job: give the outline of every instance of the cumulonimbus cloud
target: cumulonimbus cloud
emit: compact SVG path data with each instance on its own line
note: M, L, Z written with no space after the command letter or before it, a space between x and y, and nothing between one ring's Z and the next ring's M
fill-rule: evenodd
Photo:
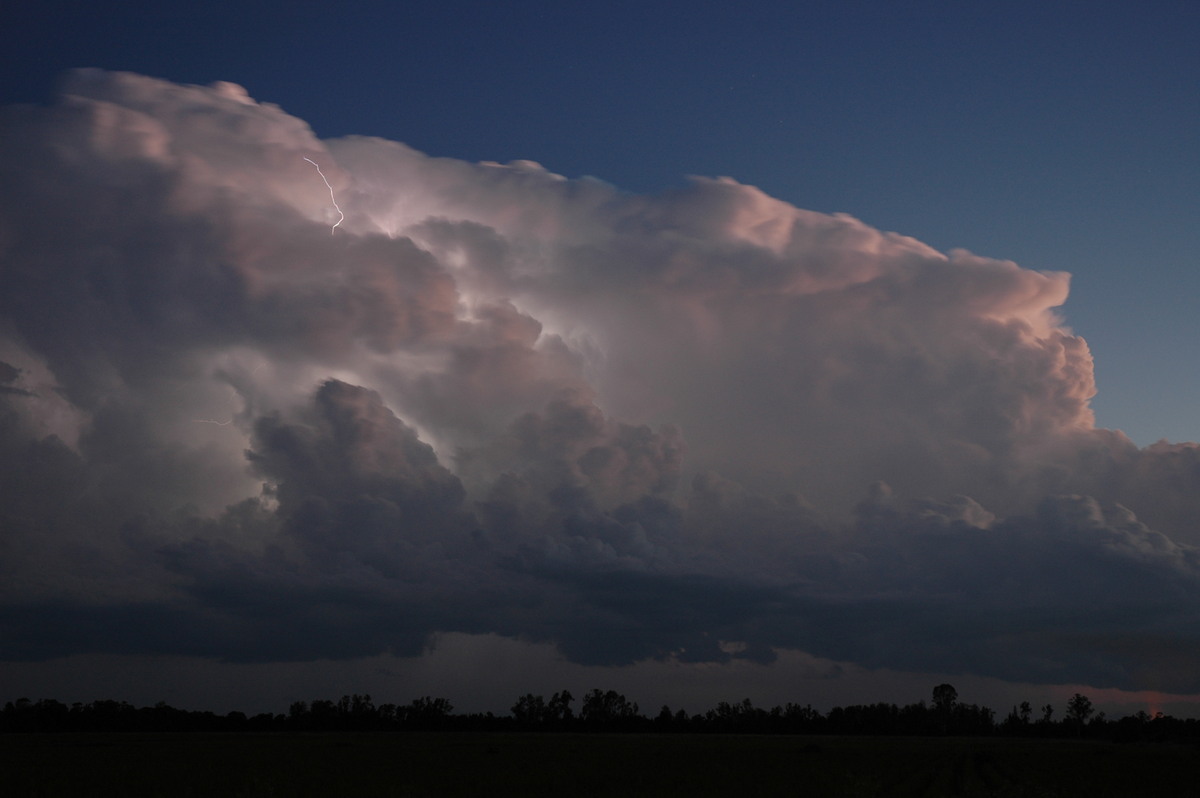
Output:
M430 157L394 142L358 137L320 142L303 122L231 85L179 86L139 76L87 70L71 75L54 106L4 108L0 208L0 657L37 658L78 651L169 652L252 660L415 653L433 631L491 632L553 643L574 660L618 665L656 656L698 661L742 656L767 661L782 647L869 665L1197 691L1199 446L1186 442L1139 449L1119 432L1094 428L1092 355L1060 318L1069 278L963 252L944 253L845 216L804 211L730 179L694 179L680 189L637 197L594 179L568 180L529 162L483 165Z

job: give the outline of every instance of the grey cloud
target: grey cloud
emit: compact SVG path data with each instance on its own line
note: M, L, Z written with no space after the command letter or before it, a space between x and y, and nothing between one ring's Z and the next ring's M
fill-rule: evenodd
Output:
M36 396L34 392L18 387L14 385L17 381L21 373L20 369L4 361L0 361L0 393L5 393L31 397Z
M187 88L133 75L81 71L52 108L5 108L0 223L0 655L28 660L75 651L184 654L253 661L416 653L435 632L489 633L552 643L576 662L769 660L785 648L869 666L1195 691L1200 445L1165 442L1140 450L1118 432L1094 428L1092 353L1059 317L1069 278L963 252L943 253L849 217L800 210L731 179L697 179L674 191L635 197L595 180L567 180L529 162L479 165L432 157L378 138L318 142L304 123L228 84ZM329 191L305 157L321 163L347 220L331 233Z
M316 390L306 424L289 424L277 417L265 417L256 423L254 448L247 455L258 472L280 483L279 498L288 507L310 495L341 499L361 494L374 495L404 503L412 499L433 500L450 507L462 502L462 489L456 477L439 464L433 450L387 408L375 391L329 379Z
M339 568L342 557L393 577L412 572L422 558L420 549L434 542L451 543L471 527L463 510L464 492L460 481L439 463L432 449L385 407L377 393L330 379L317 389L305 423L287 423L276 417L261 418L255 426L254 448L246 453L256 471L271 481L270 491L279 501L278 514L287 535L298 543L309 560L321 566Z

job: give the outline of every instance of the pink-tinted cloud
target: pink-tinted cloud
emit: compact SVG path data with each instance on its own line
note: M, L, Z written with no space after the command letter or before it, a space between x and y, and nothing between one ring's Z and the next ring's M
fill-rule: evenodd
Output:
M461 631L552 643L576 662L771 660L787 649L865 666L1182 691L1200 689L1196 681L1198 446L1188 443L1137 448L1119 433L1094 427L1092 353L1061 319L1069 278L963 252L945 253L846 216L804 211L730 179L696 178L679 190L636 197L594 179L568 180L529 162L481 165L431 157L383 139L317 140L304 123L228 84L188 88L134 75L81 71L53 107L4 109L0 157L0 439L0 657L24 659L76 652L156 652L259 661L418 653L429 634ZM332 229L331 189L346 220Z

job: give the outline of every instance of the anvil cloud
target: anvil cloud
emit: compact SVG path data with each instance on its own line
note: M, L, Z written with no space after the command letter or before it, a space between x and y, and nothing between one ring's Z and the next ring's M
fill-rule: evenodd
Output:
M728 178L695 178L679 190L637 197L594 179L567 180L531 162L473 164L427 156L395 142L357 137L320 142L303 122L229 84L184 87L126 73L75 72L54 106L4 108L0 217L0 660L42 660L74 653L178 654L254 663L420 654L431 633L485 633L554 645L574 663L621 665L645 660L769 662L786 649L869 667L1179 692L1200 692L1200 447L1189 442L1138 448L1119 432L1094 427L1092 354L1056 311L1067 299L1069 278L959 251L947 254L848 217L801 210ZM319 164L346 216L340 226L326 186L307 159Z

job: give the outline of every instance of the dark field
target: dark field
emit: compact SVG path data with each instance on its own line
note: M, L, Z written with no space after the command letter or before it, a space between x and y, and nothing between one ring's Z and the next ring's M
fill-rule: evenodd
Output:
M723 795L752 796L1200 796L1200 750L1195 746L1008 739L687 735L403 733L387 734L16 734L0 735L0 794L15 796L552 796Z

